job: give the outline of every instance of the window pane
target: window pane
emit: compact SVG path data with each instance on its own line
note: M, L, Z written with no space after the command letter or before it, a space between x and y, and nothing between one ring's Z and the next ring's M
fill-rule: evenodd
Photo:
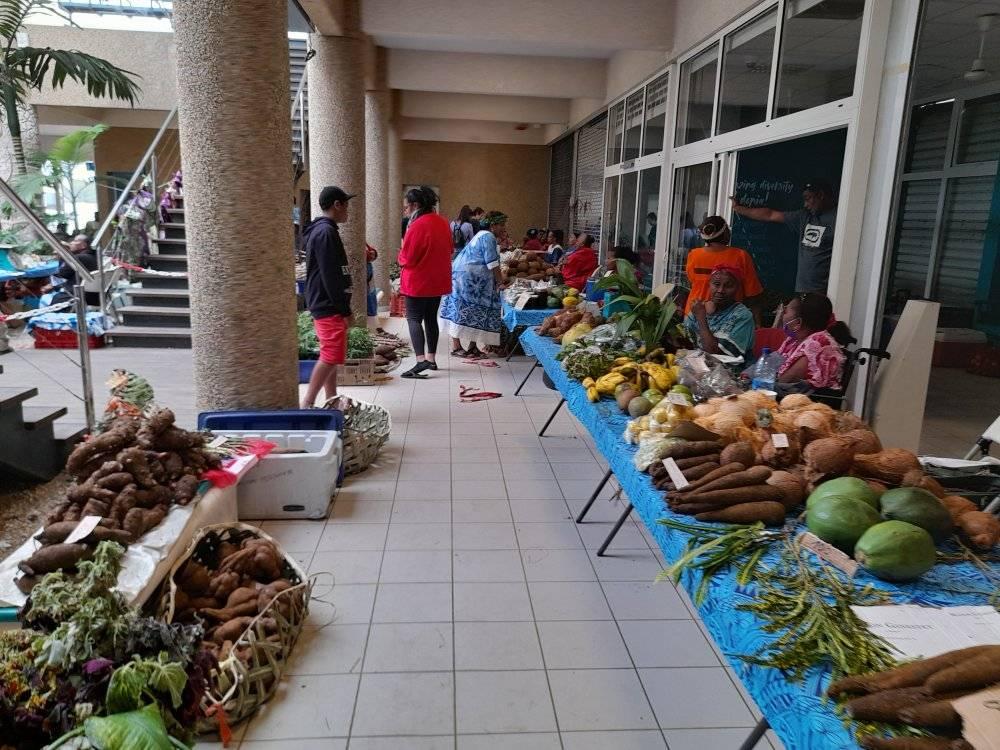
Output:
M719 118L717 132L724 133L764 121L766 114L777 13L776 9L747 24L725 38L721 84Z
M625 102L622 102L611 109L609 128L608 145L606 165L611 166L620 163L622 156L622 151L624 127L624 120Z
M718 52L717 44L683 64L680 70L680 88L676 137L676 145L683 145L707 138L711 135L713 105Z
M841 99L852 95L865 0L790 0L786 5L786 13L782 36L774 116L782 116Z
M668 263L664 281L681 284L686 287L690 286L685 273L685 265L689 250L704 245L696 227L707 217L710 198L712 167L711 162L677 169L675 173L674 192L671 220L676 230L672 231L671 246L668 250Z
M616 225L619 177L615 176L605 179L603 207L603 235L599 240L602 260L605 248L613 245Z
M639 257L644 287L648 289L652 287L652 278L657 232L657 224L661 169L659 166L642 171L640 176L637 225L635 249Z
M622 183L617 226L617 234L615 240L615 245L622 245L634 248L635 234L634 236L635 224L636 201L638 185L638 172L633 172L622 175Z
M663 150L665 127L669 76L665 74L646 86L645 125L642 154L646 156Z
M943 168L952 112L953 101L922 106L915 108L911 120L909 146L906 163L906 172L930 170L938 170Z
M985 237L990 215L990 209L995 176L976 176L953 179L949 181L944 213L941 240L941 251L936 282L936 298L942 305L962 308L971 308L976 298L979 274L984 251Z
M639 157L643 114L643 91L641 90L629 96L627 100L625 120L625 143L623 159L627 161L635 159Z
M958 143L957 163L996 161L1000 152L1000 94L967 101L962 115Z
M928 273L941 179L929 180L915 180L904 182L900 199L898 222L890 287L890 293L905 292L905 298L923 298Z

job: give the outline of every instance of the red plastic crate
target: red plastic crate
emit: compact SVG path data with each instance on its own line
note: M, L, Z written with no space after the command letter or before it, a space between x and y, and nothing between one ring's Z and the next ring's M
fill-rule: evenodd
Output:
M76 349L78 345L77 331L73 330L52 330L35 327L32 332L34 339L34 349ZM105 347L104 337L89 335L87 339L89 348L93 349Z
M390 298L390 317L405 317L406 314L405 309L405 297L402 295L397 293L393 293Z

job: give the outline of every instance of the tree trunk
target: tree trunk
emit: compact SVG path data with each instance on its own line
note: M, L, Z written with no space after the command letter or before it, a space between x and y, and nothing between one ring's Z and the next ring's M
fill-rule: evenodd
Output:
M15 169L15 174L22 175L27 173L27 163L23 147L20 120L17 109L17 102L12 90L7 90L4 95L4 105L6 113L7 124L10 132L13 149Z

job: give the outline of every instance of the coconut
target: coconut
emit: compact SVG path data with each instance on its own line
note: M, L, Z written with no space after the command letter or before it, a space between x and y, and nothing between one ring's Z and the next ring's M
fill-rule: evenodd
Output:
M879 439L875 433L868 429L854 429L840 434L844 437L852 440L857 453L862 454L876 453L882 450L882 445Z
M782 492L783 497L782 502L786 509L790 510L801 504L805 498L805 483L800 477L787 471L774 471L766 481L767 484L778 487Z
M851 441L838 436L811 441L802 452L807 466L817 474L826 475L842 475L847 473L851 468L854 457L854 449Z
M740 463L747 467L752 466L756 463L756 455L752 444L747 441L738 441L727 446L722 450L719 461L720 465L732 463Z
M750 404L756 409L774 409L779 405L773 399L762 392L758 390L749 390L738 396L739 399Z
M815 403L805 394L794 393L787 395L780 400L780 408L790 410L800 409L806 407L811 406Z
M798 412L795 417L793 422L796 428L807 427L825 435L831 434L831 423L827 416L817 410L811 409L803 409Z
M798 463L800 455L797 442L793 439L789 439L789 446L786 448L776 448L772 440L768 440L761 448L761 458L763 463L774 468L784 468Z
M907 472L916 469L921 469L920 463L915 454L905 449L887 449L876 453L855 455L854 459L853 468L856 473L864 477L876 479L894 485L900 484Z

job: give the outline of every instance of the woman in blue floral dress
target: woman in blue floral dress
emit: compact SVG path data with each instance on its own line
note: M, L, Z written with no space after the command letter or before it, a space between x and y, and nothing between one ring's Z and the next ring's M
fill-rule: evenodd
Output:
M444 330L452 339L452 355L480 360L486 356L478 347L499 346L501 321L500 302L501 275L498 242L505 235L507 216L500 212L495 211L487 214L480 222L482 228L454 259L452 267L452 293L443 298L440 313ZM462 347L462 338L471 341L467 350Z

